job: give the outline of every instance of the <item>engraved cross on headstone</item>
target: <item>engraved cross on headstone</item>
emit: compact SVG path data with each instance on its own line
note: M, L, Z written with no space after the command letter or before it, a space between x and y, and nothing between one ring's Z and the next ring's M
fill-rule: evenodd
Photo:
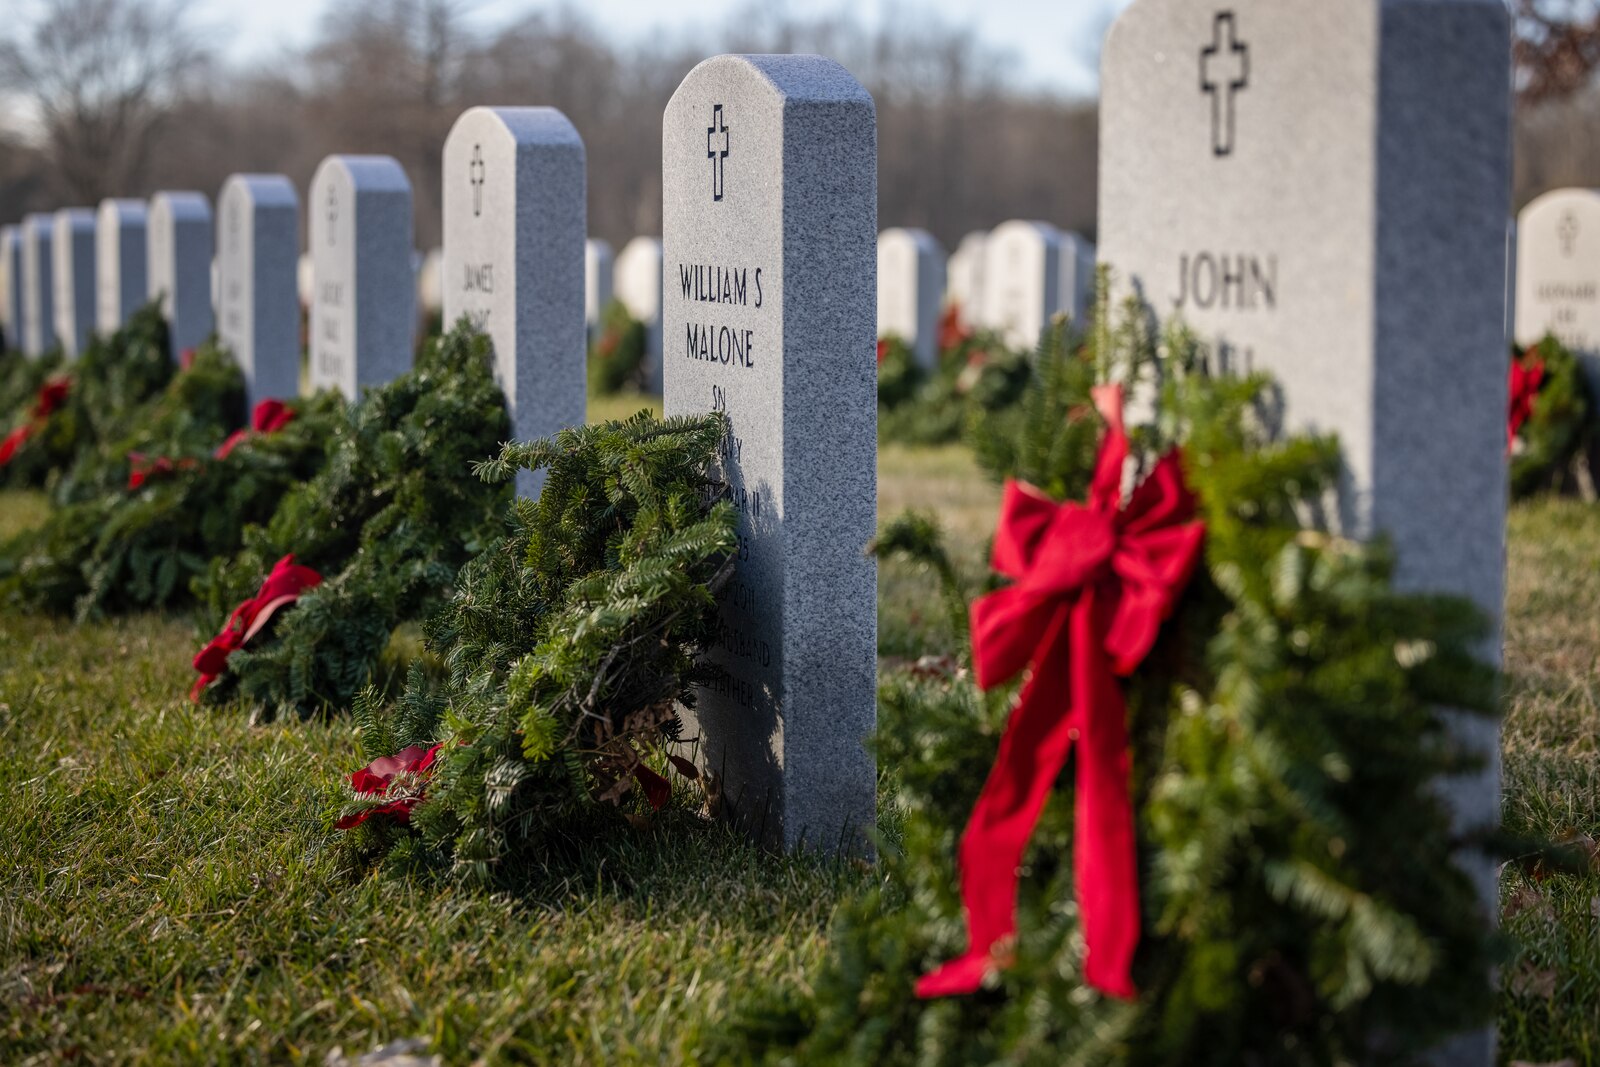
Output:
M486 167L481 152L481 145L475 145L472 158L469 164L469 180L473 187L473 213L475 217L481 216L483 186L485 181Z
M713 107L713 124L707 129L707 157L712 161L714 202L723 199L724 160L729 156L731 144L729 131L723 120L723 105L718 104ZM721 148L716 147L715 139L719 134L721 138Z
M1564 256L1570 257L1574 254L1576 240L1579 234L1579 223L1575 213L1568 211L1562 216L1558 229L1558 235Z
M328 242L330 246L336 244L338 209L338 201L337 188L330 182L328 192L326 210Z
M1203 93L1210 95L1212 106L1213 152L1219 157L1231 155L1234 145L1235 123L1235 94L1248 86L1249 72L1249 46L1237 40L1234 12L1226 11L1215 14L1213 43L1202 48L1200 55L1200 86Z

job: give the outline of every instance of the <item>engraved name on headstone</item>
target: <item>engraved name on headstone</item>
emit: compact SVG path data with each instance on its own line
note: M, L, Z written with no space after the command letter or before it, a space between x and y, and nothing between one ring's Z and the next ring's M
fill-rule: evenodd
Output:
M669 416L721 411L730 421L720 467L740 516L737 574L721 595L721 622L711 661L727 673L700 691L688 730L704 739L699 758L722 777L729 814L771 842L860 849L875 817L875 769L863 742L875 726L876 567L862 550L875 531L876 461L876 123L873 99L841 66L823 57L795 55L724 56L704 61L685 77L664 117L665 409Z
M312 179L307 205L314 291L310 314L310 379L313 389L332 388L355 400L364 387L382 385L410 369L414 358L416 282L413 269L413 216L411 184L399 164L391 156L337 155L324 158Z
M550 107L495 108L475 107L458 117L444 146L444 310L449 323L464 315L492 338L497 378L506 394L515 438L526 442L584 422L586 412L584 255L587 229L585 149L581 138L563 113ZM521 471L516 486L522 496L537 496L546 473Z

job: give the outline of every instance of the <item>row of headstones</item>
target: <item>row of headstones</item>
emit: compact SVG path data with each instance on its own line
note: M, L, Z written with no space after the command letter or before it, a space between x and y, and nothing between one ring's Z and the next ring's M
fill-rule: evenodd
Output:
M1401 585L1468 596L1494 621L1501 617L1506 501L1505 221L1509 210L1509 24L1502 0L1236 0L1226 11L1192 0L1136 0L1115 23L1102 52L1099 253L1116 270L1114 298L1136 293L1160 317L1180 315L1228 366L1272 371L1283 388L1285 428L1338 433L1346 469L1336 523L1357 538L1384 530L1398 552ZM831 846L874 823L876 768L861 744L875 720L875 569L860 549L875 532L876 488L877 163L874 101L840 66L820 57L718 56L693 69L669 102L663 121L664 387L668 415L720 411L731 420L721 459L741 521L737 577L725 590L713 656L728 674L701 694L689 732L724 779L724 798L780 840ZM585 219L583 143L566 119L550 109L473 109L456 124L444 149L444 311L469 313L491 333L507 394L549 412L544 424L515 423L523 437L583 418ZM323 275L325 241L348 259L409 273L410 205L369 213L363 206L376 181L365 167L330 161L339 179L313 183L317 302L341 305L344 325L410 330L413 285L396 283L391 305L371 307L364 288L338 292L350 272ZM1464 824L1492 823L1498 810L1495 726L1463 724L1490 767L1450 790ZM1487 1041L1454 1061L1490 1062ZM1493 866L1474 866L1489 899ZM319 378L346 372L316 358Z
M80 355L96 332L109 333L121 327L138 307L154 297L164 299L164 312L183 333L174 337L174 344L192 348L212 332L208 275L204 301L198 300L198 264L209 273L211 220L209 203L199 194L166 192L149 200L107 199L97 209L77 208L27 215L20 224L0 228L0 319L8 345L36 358L59 344L70 358Z

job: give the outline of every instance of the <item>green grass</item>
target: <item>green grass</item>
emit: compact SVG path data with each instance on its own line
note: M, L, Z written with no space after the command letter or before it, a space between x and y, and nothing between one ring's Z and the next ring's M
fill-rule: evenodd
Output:
M640 831L552 862L546 880L518 895L488 895L365 868L330 827L357 750L349 723L250 726L240 714L196 709L184 699L196 637L185 620L145 616L92 627L0 614L0 737L12 769L0 788L0 1062L320 1062L334 1045L354 1053L396 1038L423 1037L448 1062L627 1063L691 1062L743 992L758 984L799 987L822 952L833 902L869 876L854 868L760 854L715 828ZM1505 735L1505 822L1518 834L1593 841L1600 831L1600 509L1570 501L1521 506L1512 514L1506 630L1509 704ZM1600 874L1595 869L1547 870L1512 863L1502 877L1507 930L1515 939L1501 1011L1502 1054L1510 1060L1600 1062ZM937 510L961 570L978 577L999 497L961 449L884 449L880 471L880 511L887 517L907 505ZM881 647L887 657L951 651L949 632L931 604L931 576L892 562L880 571ZM38 494L0 493L0 536L39 520L46 507ZM640 402L631 397L594 406L597 417L629 414Z
M1509 698L1504 733L1504 823L1512 833L1575 842L1574 870L1548 871L1512 863L1501 879L1506 931L1515 939L1515 955L1507 967L1500 1022L1502 1046L1511 1057L1540 1062L1571 1057L1584 1064L1600 1063L1600 852L1593 843L1600 838L1600 509L1578 502L1538 502L1515 509L1510 523L1506 640Z

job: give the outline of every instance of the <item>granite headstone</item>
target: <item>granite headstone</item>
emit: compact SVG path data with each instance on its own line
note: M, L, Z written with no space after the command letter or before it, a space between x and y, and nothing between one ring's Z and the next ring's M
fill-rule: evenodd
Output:
M218 270L219 336L243 371L249 407L267 399L288 399L300 394L300 320L297 289L299 233L299 199L292 182L280 174L234 174L226 180L219 196Z
M89 344L95 332L96 308L96 213L87 207L58 210L54 218L53 294L57 338L67 359L76 358Z
M211 280L211 270L215 244L213 218L209 199L199 192L159 192L151 198L148 210L147 255L148 296L159 301L169 332L170 355L175 359L203 344L214 331L215 316Z
M102 334L109 335L121 328L148 299L147 207L144 201L133 199L106 199L99 204L96 220L96 270L97 274L96 327Z
M645 348L641 368L642 387L648 393L659 395L662 390L662 360L663 338L662 303L663 281L663 250L660 238L640 236L631 240L616 257L614 272L614 290L616 298L645 329Z
M1177 315L1212 346L1217 368L1270 370L1283 387L1287 427L1338 433L1347 470L1339 523L1354 537L1384 532L1394 544L1402 586L1468 596L1493 620L1501 616L1505 537L1507 360L1504 342L1504 244L1510 182L1510 32L1502 0L1238 0L1224 9L1187 0L1136 0L1114 25L1102 53L1099 253L1114 273L1116 297L1135 293L1161 321ZM1448 784L1463 825L1494 823L1499 808L1497 728L1475 718L1459 727L1489 763L1481 776ZM1492 1063L1492 1038L1467 1036L1444 1057L1450 1063ZM1494 865L1472 860L1487 902L1494 892Z
M879 234L877 250L877 329L880 337L895 336L909 345L918 363L929 370L936 367L939 356L939 318L945 286L945 256L937 240L925 230L908 228L890 228Z
M310 315L310 379L313 389L332 388L355 400L364 387L383 385L412 367L415 326L416 281L413 269L413 217L411 185L399 163L389 156L337 155L324 158L313 178L307 203L314 292Z
M475 106L457 119L443 147L445 316L451 323L464 315L492 338L496 375L506 395L515 439L533 441L584 422L586 413L584 256L587 229L585 149L581 138L563 113L550 107L493 108ZM544 483L544 472L521 471L516 485L521 496L536 496Z
M721 777L728 813L766 841L861 850L875 817L875 767L863 742L875 727L876 567L863 550L876 528L876 120L873 99L841 66L823 57L798 55L725 56L704 61L685 78L666 108L663 133L666 361L665 410L670 416L722 411L731 423L721 451L721 471L740 516L737 573L721 596L721 625L711 660L726 673L701 691L687 731L703 739L699 758Z

